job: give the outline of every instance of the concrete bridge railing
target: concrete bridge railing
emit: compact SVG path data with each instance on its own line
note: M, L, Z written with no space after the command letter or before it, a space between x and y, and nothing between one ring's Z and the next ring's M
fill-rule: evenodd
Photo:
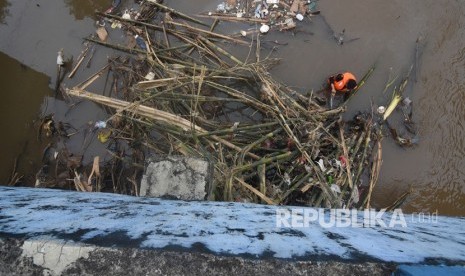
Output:
M400 213L352 212L281 206L268 206L251 204L195 201L191 202L134 197L111 194L70 192L54 190L0 187L0 238L6 247L10 238L21 241L22 257L31 257L35 265L46 262L46 251L57 252L51 260L56 263L49 271L59 274L77 259L86 259L96 247L130 250L140 250L158 252L173 252L193 254L204 254L220 257L245 257L250 261L271 260L282 261L289 265L289 261L313 261L340 262L348 264L377 263L385 269L391 265L402 263L463 265L465 261L465 218L455 217L432 216L427 220Z

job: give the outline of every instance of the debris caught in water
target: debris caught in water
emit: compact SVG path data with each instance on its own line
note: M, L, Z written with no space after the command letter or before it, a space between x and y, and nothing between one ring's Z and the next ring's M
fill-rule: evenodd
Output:
M262 23L270 28L265 31L259 30L263 33L266 33L270 30L285 30L294 29L297 25L292 18L296 18L299 22L304 21L305 17L309 19L313 16L320 14L320 11L316 11L316 1L290 0L273 1L264 1L230 1L220 2L217 7L215 12L210 11L199 15L201 17L207 17L223 21L258 23Z
M201 17L229 21L258 23L259 29L242 31L240 36L222 34L214 30L215 24L204 29L208 24L154 1L144 1L137 10L127 8L124 12L98 13L102 21L121 25L121 29L110 29L106 42L94 35L86 38L90 45L115 49L116 54L108 58L108 63L81 84L65 89L64 98L90 100L104 107L109 117L96 123L89 123L87 130L78 130L85 138L81 152L73 156L65 147L56 147L57 159L50 161L57 167L55 175L68 175L68 186L83 191L105 191L138 195L140 180L147 156L157 155L166 156L177 155L208 160L212 165L213 193L216 200L236 200L274 204L300 204L319 207L363 207L367 195L368 178L380 171L369 169L374 144L380 139L371 115L363 113L346 123L340 121L346 105L328 110L313 93L306 94L278 81L269 72L278 60L271 57L261 58L259 45L255 54L255 59L236 56L224 42L237 46L249 47L248 37L254 37L256 45L261 44L259 32L291 29L305 23L312 14L317 14L314 1L254 1L227 1L220 4L216 11ZM112 158L95 160L92 164L83 164L82 153L93 139L102 143ZM89 85L106 74L107 90L99 91ZM360 83L359 90L375 69L371 67ZM66 136L60 137L55 138L66 146ZM44 186L51 182L41 180L39 185ZM84 51L77 64L86 58Z

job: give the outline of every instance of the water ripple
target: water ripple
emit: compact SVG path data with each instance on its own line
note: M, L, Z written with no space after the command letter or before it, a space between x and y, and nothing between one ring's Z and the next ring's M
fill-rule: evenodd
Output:
M440 213L463 215L465 211L465 89L465 48L462 41L465 41L464 20L456 16L457 11L451 11L451 15L445 23L443 31L437 38L431 51L430 64L421 85L424 91L417 107L420 120L421 134L425 136L422 147L426 148L431 157L429 168L421 176L417 176L416 191L409 205L417 210L431 211L438 209Z

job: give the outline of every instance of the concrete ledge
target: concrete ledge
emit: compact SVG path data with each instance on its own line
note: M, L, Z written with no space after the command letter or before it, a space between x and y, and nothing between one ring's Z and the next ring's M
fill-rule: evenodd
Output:
M292 207L259 205L238 203L194 201L179 201L132 197L113 194L69 192L58 190L0 187L0 275L28 274L37 275L45 272L51 275L101 274L105 275L142 274L154 275L167 274L184 274L188 275L204 273L221 275L230 274L305 274L311 272L321 275L326 269L335 275L356 275L361 274L384 275L398 264L426 264L465 265L465 218L437 217L437 222L429 224L410 222L404 227L334 227L326 228L314 221L306 227L277 227L277 214ZM328 222L330 211L305 208L304 211L318 211ZM395 215L387 214L383 219L387 223Z
M378 263L349 263L332 261L324 262L313 262L309 261L291 262L280 260L260 260L237 257L228 257L202 253L172 251L144 250L133 248L106 248L94 246L82 245L56 240L24 240L13 238L0 238L0 275L125 275L262 275L387 275L396 269L394 264ZM31 247L36 249L31 251Z

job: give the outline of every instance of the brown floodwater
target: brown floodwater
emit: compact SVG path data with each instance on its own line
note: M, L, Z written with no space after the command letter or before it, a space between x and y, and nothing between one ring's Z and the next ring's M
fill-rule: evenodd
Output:
M4 184L11 176L16 158L21 161L17 170L21 173L36 171L40 168L41 164L40 155L36 154L41 152L45 145L36 139L37 133L33 126L33 121L38 117L40 109L39 108L44 100L44 97L50 94L51 90L48 85L49 77L34 70L24 65L0 52L0 80L2 95L2 99L0 103L1 114L0 127L2 131L0 147L2 155L1 154L0 178Z
M377 68L364 87L351 101L345 118L349 119L358 111L370 111L373 105L388 105L391 92L382 93L391 73L403 77L415 59L416 39L422 37L414 77L404 94L413 100L413 119L417 124L420 142L414 148L401 148L389 137L384 137L382 170L374 195L374 207L381 208L387 206L408 190L413 190L402 208L409 212L434 212L445 215L465 215L465 103L465 4L461 1L447 0L443 1L421 0L404 1L362 0L345 1L327 0L317 2L323 16L314 16L312 21L300 24L297 32L271 33L262 37L264 44L264 55L268 54L270 47L277 46L271 56L282 58L281 63L271 72L280 80L300 91L318 90L326 76L346 69L360 77L375 63ZM0 145L3 153L0 158L1 182L11 173L14 158L24 152L23 164L34 163L42 152L32 145L25 151L25 144L33 145L37 135L31 130L32 120L39 114L55 113L59 119L70 123L78 129L87 128L88 122L106 118L106 113L92 103L82 102L69 111L65 104L50 97L56 74L56 52L61 48L65 48L65 54L77 56L82 49L82 38L95 31L93 10L106 8L111 1L71 0L0 1L0 51L7 55L0 55L2 103L2 116L0 120L3 133ZM176 9L191 14L214 9L220 0L202 0L190 1L164 1ZM91 69L80 69L75 79L64 81L70 87L95 72L106 59L107 52L98 49ZM255 26L221 22L219 31L234 32ZM91 143L85 152L89 161L95 155L105 155L104 150L96 143ZM331 29L337 32L346 29L346 41L357 39L341 46L334 42ZM73 137L68 146L73 150L82 152L82 137ZM389 118L392 125L400 125L402 117L398 111ZM231 46L232 53L244 56L249 50ZM97 83L88 90L97 91L102 90L102 84ZM271 41L286 42L287 46L278 46ZM23 165L24 170L35 168Z

